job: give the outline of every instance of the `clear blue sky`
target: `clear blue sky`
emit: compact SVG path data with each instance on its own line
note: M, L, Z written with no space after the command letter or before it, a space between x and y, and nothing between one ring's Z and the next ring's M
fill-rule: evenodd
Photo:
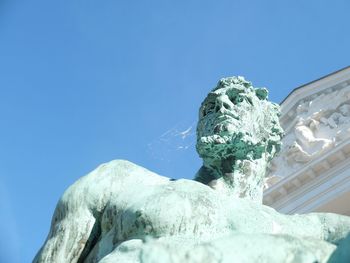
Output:
M36 0L27 1L13 0L0 0L0 212L0 262L30 262L46 237L54 207L64 190L78 178L102 163L114 159L127 159L163 175L175 178L192 178L201 163L193 147L194 135L186 137L178 133L194 125L197 119L197 110L203 98L222 76L243 75L257 86L267 86L270 91L270 99L279 103L295 87L349 65L350 43L349 1L294 0L290 1L245 1L224 0L220 1L188 0L184 1L62 0L58 1Z

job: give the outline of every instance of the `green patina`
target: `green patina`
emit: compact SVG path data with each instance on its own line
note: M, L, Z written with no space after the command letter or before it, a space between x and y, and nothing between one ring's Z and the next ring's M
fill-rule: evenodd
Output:
M217 85L208 95L201 105L199 112L199 120L197 128L197 143L196 148L198 153L203 160L204 169L200 169L195 179L198 181L208 183L213 180L225 180L227 186L226 173L234 173L236 176L230 179L232 185L228 186L232 195L251 199L261 202L261 191L266 165L280 149L280 142L283 132L278 119L280 112L278 105L267 100L268 92L266 88L254 88L250 82L241 77L222 78ZM244 160L246 167L250 162L255 170L255 181L251 181L249 185L245 184L240 190L240 184L234 182L240 180L239 173L243 173L242 166L236 164ZM255 167L257 162L262 169Z

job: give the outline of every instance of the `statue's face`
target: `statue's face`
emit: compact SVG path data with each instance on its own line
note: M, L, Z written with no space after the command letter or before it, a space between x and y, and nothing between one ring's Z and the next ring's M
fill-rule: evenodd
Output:
M265 151L269 140L279 141L282 134L282 130L278 121L279 106L266 100L267 96L267 89L254 89L251 84L240 77L234 77L221 80L216 88L210 92L200 107L199 118L197 129L197 151L202 158L221 159L232 157L236 159L255 159L260 158ZM273 135L278 135L274 139Z

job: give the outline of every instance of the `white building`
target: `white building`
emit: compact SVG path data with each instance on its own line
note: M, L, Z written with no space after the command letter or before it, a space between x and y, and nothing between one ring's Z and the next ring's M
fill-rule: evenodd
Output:
M273 161L269 172L270 178L267 182L268 187L264 194L264 203L283 213L290 214L312 212L333 212L350 216L350 67L347 67L293 90L281 104L282 112L280 120L286 134L283 140L283 146L281 152Z

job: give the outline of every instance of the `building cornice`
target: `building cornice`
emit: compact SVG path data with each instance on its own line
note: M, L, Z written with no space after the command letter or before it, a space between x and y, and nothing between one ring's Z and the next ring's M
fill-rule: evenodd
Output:
M311 82L294 89L281 103L281 109L282 113L281 122L282 126L288 126L288 124L294 120L297 114L296 107L304 101L325 92L331 92L337 89L346 87L350 85L350 66L342 69Z
M273 185L264 192L264 204L271 206L280 211L289 214L302 211L306 212L311 211L321 205L322 205L322 196L325 196L329 193L336 190L335 185L339 184L344 185L348 184L350 190L350 177L348 176L342 177L342 170L350 169L350 164L349 160L350 156L350 139L340 144L333 149L329 151L319 158L310 162L304 167ZM329 182L333 179L333 183Z
M336 74L340 73L349 69L350 69L350 66L348 66L341 69L335 71L317 79L309 82L300 86L299 86L295 88L282 100L280 104L282 104L295 92L299 90L304 88L305 87L328 78L329 77L331 77Z

